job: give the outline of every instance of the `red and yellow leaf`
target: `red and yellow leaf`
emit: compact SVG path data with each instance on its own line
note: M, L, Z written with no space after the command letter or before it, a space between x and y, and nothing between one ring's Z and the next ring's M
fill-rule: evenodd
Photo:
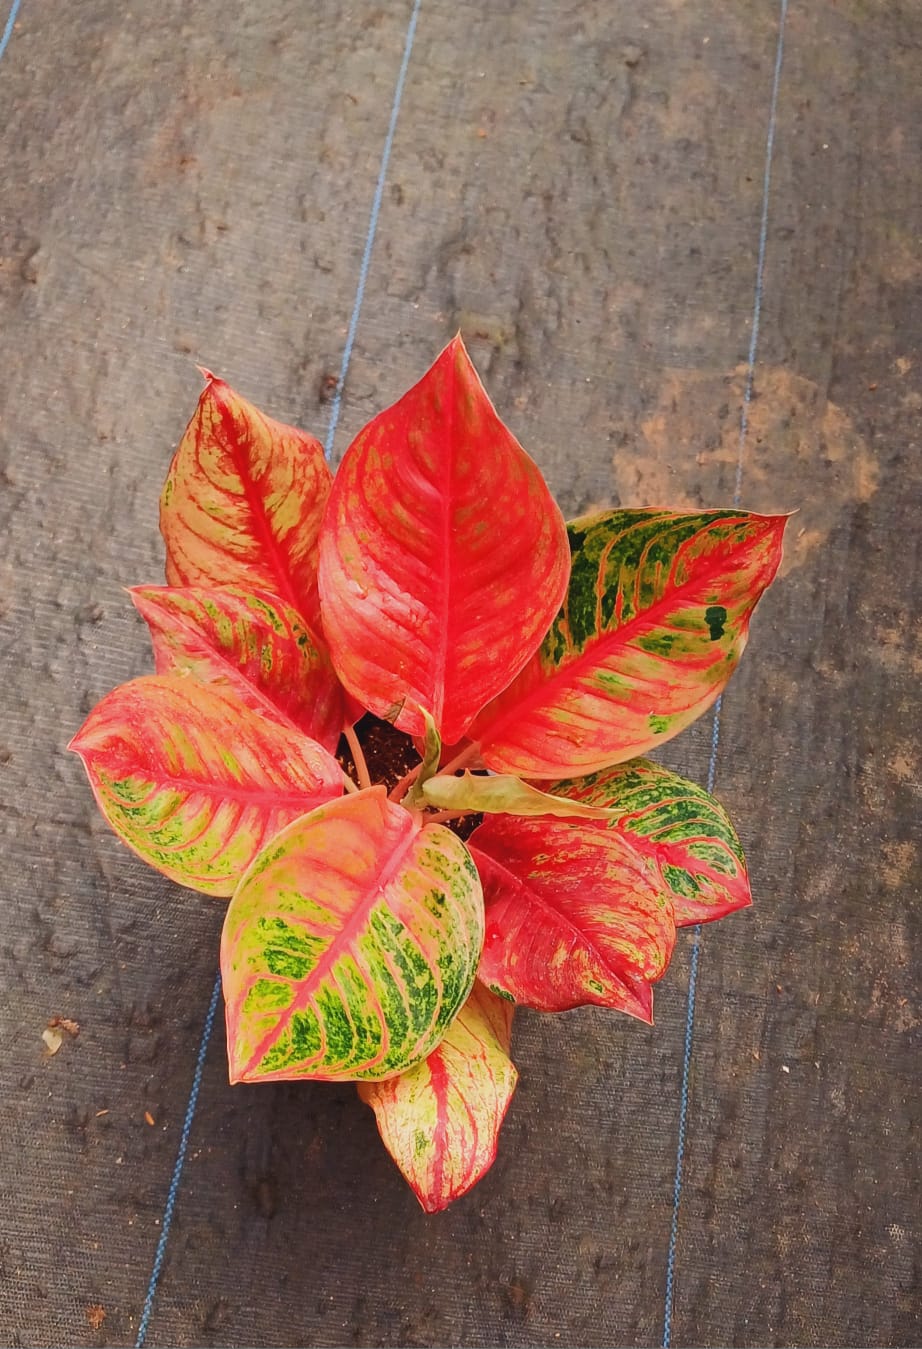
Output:
M231 896L238 880L266 842L290 821L342 793L343 775L339 765L326 750L305 736L242 706L234 693L175 675L140 677L110 692L93 711L70 745L82 758L99 807L113 829L142 859L179 883L212 895Z
M486 911L486 935L478 976L495 992L541 1011L562 1011L585 1003L619 1009L648 1022L652 1020L651 983L663 976L676 939L672 907L654 866L638 854L622 835L597 822L493 816L472 833L469 844L482 878Z
M567 818L612 819L612 812L603 806L562 794L555 795L532 786L512 775L504 774L476 775L465 772L459 776L441 774L427 779L421 784L420 795L426 804L445 810L492 814L496 813L523 816L553 816Z
M395 725L415 737L426 733L421 708L430 711L446 745L460 740L476 713L511 681L538 647L564 596L569 568L565 526L539 470L499 419L459 339L455 338L416 387L365 427L347 451L336 475L321 535L320 588L324 628L338 674L348 689L379 717L401 708Z
M296 727L331 751L335 751L345 718L344 695L325 649L295 610L271 594L233 589L135 587L128 593L150 628L158 673L188 674L202 682L232 689L247 707Z
M724 808L704 789L652 761L637 759L587 777L554 783L553 792L587 804L607 807L616 814L609 827L626 836L637 851L656 860L665 890L670 894L678 927L710 921L751 904L751 894L742 847Z
M379 785L324 806L292 824L267 846L243 879L229 907L223 933L221 959L226 1005L231 1082L310 1078L338 1080L387 1078L405 1070L432 1053L470 993L483 938L482 891L477 871L464 843L442 825L422 825L422 818L389 801Z
M516 681L479 716L470 734L480 742L483 761L491 768L540 779L595 771L635 756L678 733L712 704L725 686L745 647L752 611L779 566L786 517L761 516L733 510L686 514L649 510L618 510L569 524L572 571L566 602L541 648Z
M360 1098L374 1110L381 1138L427 1213L437 1212L471 1189L482 1177L495 1160L499 1131L516 1086L517 1072L509 1057L513 1006L489 991L479 981L438 1046L423 1062L388 1081L361 1083L358 1088Z
M209 372L204 372L207 381L196 411L173 458L161 499L160 523L167 550L166 577L170 586L233 586L277 594L316 627L319 623L316 587L318 535L332 477L319 442L302 431L270 419Z

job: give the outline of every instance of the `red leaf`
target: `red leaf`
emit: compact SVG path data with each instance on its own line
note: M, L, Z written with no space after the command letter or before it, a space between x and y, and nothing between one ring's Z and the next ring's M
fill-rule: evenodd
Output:
M540 779L592 772L633 757L677 734L715 701L735 669L746 643L752 611L779 566L785 517L759 516L733 510L680 514L665 511L619 510L569 523L573 570L565 604L539 651L512 686L482 712L470 734L480 742L483 761L492 769Z
M150 628L158 674L177 673L190 675L203 682L232 688L243 704L256 711L291 724L334 753L345 720L344 695L322 642L310 631L295 610L269 593L231 589L135 587L128 593Z
M209 372L204 372L207 382L196 411L174 456L161 499L161 530L167 547L166 580L173 586L233 586L277 594L316 627L319 621L316 586L318 533L332 478L319 441L299 430L271 420Z
M304 735L243 707L234 694L178 675L141 677L115 689L98 704L69 746L81 755L101 812L121 839L149 864L179 883L213 895L228 896L262 846L289 822L342 793L343 772L329 753Z
M539 470L499 420L459 339L451 342L419 384L362 431L346 453L336 476L321 534L320 587L324 629L340 679L365 706L412 735L424 735L423 708L431 713L446 744L460 740L476 713L517 675L539 644L564 596L569 566L565 526Z
M542 1011L561 1011L586 1003L617 1008L648 1022L652 1020L650 983L660 978L668 965L675 939L673 911L656 871L620 835L595 822L492 816L473 833L468 843L483 880L487 932L478 976L493 990Z
M421 1063L392 1079L359 1084L359 1095L374 1111L383 1141L428 1214L441 1211L480 1180L495 1160L499 1131L515 1088L518 1073L509 1058L512 1006L478 982L437 1048Z

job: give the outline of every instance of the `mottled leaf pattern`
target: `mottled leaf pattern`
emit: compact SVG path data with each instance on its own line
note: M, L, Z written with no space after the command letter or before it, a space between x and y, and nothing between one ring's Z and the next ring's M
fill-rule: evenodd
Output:
M316 628L318 621L316 578L319 528L330 488L331 474L318 441L295 428L273 421L207 371L206 384L196 411L174 456L161 499L160 523L167 550L166 577L171 586L235 586L277 594Z
M367 426L348 449L336 475L322 531L319 577L324 627L338 673L347 688L377 715L387 717L398 707L397 727L415 736L426 732L421 708L430 711L446 744L460 740L476 713L514 677L538 647L565 594L569 562L565 526L539 470L497 417L459 338L454 339L419 384Z
M291 607L267 592L250 592L234 589L135 587L128 593L150 628L157 673L187 674L203 682L232 689L247 707L297 727L332 752L337 746L345 716L344 695L323 645Z
M594 821L571 821L493 816L472 833L469 844L482 878L486 911L486 933L479 977L494 991L542 1011L562 1011L583 1003L614 1007L649 1022L653 1017L650 984L665 973L676 937L672 908L654 867L633 849L623 836Z
M227 897L262 846L288 822L342 793L342 770L329 753L307 737L247 709L232 692L173 675L141 677L114 690L100 702L70 744L84 762L99 808L116 833L144 860L175 881L209 894Z
M423 826L420 817L389 801L380 785L322 807L285 829L254 862L230 903L224 927L221 962L226 1002L230 1070L232 1082L304 1078L335 1080L386 1078L409 1068L433 1051L470 993L483 936L482 890L476 869L465 845L441 824Z
M637 759L587 777L556 782L552 791L588 804L607 807L617 814L610 827L625 835L636 849L656 861L666 890L671 896L677 925L681 926L714 920L752 903L742 847L724 809L705 789L650 761Z
M729 510L687 514L650 510L620 510L572 522L568 527L573 569L565 604L538 653L514 683L480 715L470 734L480 740L483 761L491 768L538 779L599 770L632 757L675 735L703 712L722 691L742 655L754 606L778 569L785 519Z
M488 991L479 981L438 1046L421 1064L387 1081L363 1083L358 1086L360 1097L374 1110L382 1139L427 1213L438 1212L472 1188L492 1165L496 1154L499 1131L517 1082L517 1072L509 1057L513 1005Z

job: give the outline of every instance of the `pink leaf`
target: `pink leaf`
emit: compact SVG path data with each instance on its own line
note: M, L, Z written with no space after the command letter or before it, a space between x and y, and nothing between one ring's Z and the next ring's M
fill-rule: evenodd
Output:
M316 627L318 623L316 582L318 533L332 478L319 442L306 433L270 419L209 372L204 372L207 382L196 411L175 454L161 498L161 530L167 547L166 578L171 586L233 586L277 594Z
M509 1057L512 1004L490 992L479 981L436 1049L422 1063L387 1081L359 1084L360 1098L373 1108L384 1143L428 1214L437 1212L468 1191L480 1180L495 1160L499 1131L516 1085L517 1072Z
M302 734L244 707L233 693L177 675L141 677L111 691L94 710L69 746L81 755L100 809L114 830L141 858L178 883L213 895L227 896L263 845L288 822L342 793L343 771L328 752Z
M308 628L296 611L271 594L233 589L135 587L129 592L135 605L150 627L157 672L187 674L203 682L231 688L246 707L292 724L333 753L345 719L344 696L322 641Z
M597 822L491 816L471 836L469 844L483 882L487 932L478 976L493 990L542 1011L560 1011L583 1004L608 1005L650 1022L652 1002L650 984L664 974L674 945L675 925L672 909L656 871L621 836Z
M320 588L324 630L342 683L367 707L415 737L426 733L422 709L431 713L446 745L460 740L476 713L508 684L537 648L563 598L570 564L564 524L539 470L500 421L471 364L460 338L455 338L415 387L362 431L346 453L334 481L321 535Z

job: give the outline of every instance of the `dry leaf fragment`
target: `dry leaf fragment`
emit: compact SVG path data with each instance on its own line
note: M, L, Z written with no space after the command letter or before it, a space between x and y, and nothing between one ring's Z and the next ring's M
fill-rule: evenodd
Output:
M42 1039L46 1047L47 1056L50 1057L56 1055L60 1049L63 1042L63 1037L58 1031L48 1028L42 1031Z
M85 1310L85 1314L87 1322L94 1331L98 1331L101 1327L106 1318L106 1312L103 1306L99 1304L91 1304Z
M150 1126L155 1126L155 1120L150 1111L145 1111L144 1116L145 1122Z

